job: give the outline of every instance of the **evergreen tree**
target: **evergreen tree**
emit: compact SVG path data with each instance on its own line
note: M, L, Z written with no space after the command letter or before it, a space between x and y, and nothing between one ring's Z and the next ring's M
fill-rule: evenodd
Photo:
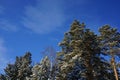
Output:
M7 77L5 75L1 74L0 75L0 80L7 80Z
M79 23L78 21L74 21L72 25L71 26L71 30L69 32L65 33L65 36L63 40L60 44L61 48L62 46L62 51L58 53L58 69L57 80L67 80L69 76L68 76L70 73L75 64L76 61L76 65L78 63L76 59L80 60L82 62L80 57L78 57L82 55L81 54L82 50L78 50L79 42L82 42L81 41L80 37L82 37L81 33L82 34L84 30L84 24L79 24ZM81 69L81 72L85 71L83 70L85 69L78 68ZM78 42L77 44L74 43ZM82 64L81 66L83 66Z
M56 80L56 76L57 68L57 63L54 63L51 67L49 80Z
M15 63L11 64L8 64L6 68L3 70L5 70L5 74L0 74L0 80L113 80L117 79L116 80L120 79L119 76L119 70L118 66L120 66L120 64L117 64L116 59L120 57L120 33L116 31L118 30L113 28L112 28L108 25L106 25L99 29L100 34L99 36L95 34L93 34L95 33L89 30L91 29L86 29L84 23L79 23L76 19L72 24L69 31L65 33L65 35L63 41L59 44L61 48L62 48L60 52L57 53L57 58L55 58L55 54L56 54L53 48L50 47L46 48L44 52L43 53L49 56L46 56L42 59L40 63L35 65L32 68L31 64L32 60L31 57L31 53L27 52L24 56L18 57L16 57L16 59ZM103 55L107 56L108 58L110 55L110 61L106 60L104 56Z
M13 64L8 64L8 65L5 70L5 72L7 76L8 79L11 80L15 80L13 79L17 80L18 71L17 67Z
M99 37L101 41L100 46L101 44L102 52L102 53L110 56L111 58L110 62L111 60L111 66L113 69L116 80L118 80L118 74L116 64L115 57L120 55L118 54L120 51L120 33L116 31L118 30L114 28L112 28L108 25L107 25L103 26L103 27L99 29L100 33L100 37Z
M84 23L80 24L79 22L75 20L71 26L71 28L69 32L65 33L65 36L63 40L60 44L61 48L62 46L62 51L58 53L58 69L57 80L79 80L77 79L84 80L102 80L100 79L105 80L109 77L106 75L110 74L105 69L105 67L109 65L109 64L101 60L100 53L99 41L96 35L88 29L86 29ZM103 78L103 73L105 73L104 76ZM104 70L106 71L103 71Z
M31 64L30 66L31 62L31 53L27 52L23 57L16 57L16 60L14 64L8 64L8 65L5 70L5 72L7 76L8 80L26 80L26 77L30 76L32 72L31 71Z
M38 64L37 63L34 67L33 65L32 72L33 74L31 76L31 80L48 80L50 76L50 68L51 66L50 61L47 56L40 62L42 63Z
M44 51L42 53L43 56L47 56L49 58L51 66L50 71L50 75L49 80L55 80L56 72L56 68L57 64L56 61L56 53L55 49L51 46L47 46L49 47L46 47Z

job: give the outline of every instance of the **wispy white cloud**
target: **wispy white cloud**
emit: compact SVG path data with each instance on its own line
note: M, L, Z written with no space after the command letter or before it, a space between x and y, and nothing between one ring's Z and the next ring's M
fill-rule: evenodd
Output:
M18 28L15 24L10 22L8 19L4 18L5 19L1 18L0 19L0 29L7 31L17 31L18 29ZM0 5L0 14L4 14L6 12L4 10L6 9L4 7Z
M0 5L0 13L1 15L4 11L4 8Z
M9 21L5 19L1 19L0 22L0 29L2 29L6 31L15 31L13 32L18 31L18 27L17 26L13 24Z
M25 7L25 13L24 11L25 17L24 15L23 20L22 22L27 29L28 27L28 29L33 31L34 32L41 34L43 34L51 32L59 28L64 23L65 19L65 17L64 12L62 8L61 1L59 0L52 0L52 3L51 0L37 0L36 5L33 6L31 5Z
M3 70L8 62L8 60L6 56L6 53L7 49L4 45L4 41L1 37L0 39L0 73L4 71Z

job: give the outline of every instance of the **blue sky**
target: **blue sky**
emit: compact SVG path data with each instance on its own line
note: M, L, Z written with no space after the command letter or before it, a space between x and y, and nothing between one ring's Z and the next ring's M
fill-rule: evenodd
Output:
M45 48L49 46L53 46L57 52L59 50L58 43L63 39L64 33L64 32L68 31L72 22L76 19L80 21L81 22L85 22L87 28L89 28L95 32L96 33L98 33L98 28L102 26L102 25L109 24L114 27L118 28L119 32L120 30L120 4L119 6L120 2L119 0L0 0L0 71L1 73L4 67L5 67L7 63L12 63L12 61L14 61L16 56L23 56L26 51L30 51L32 54L32 58L34 62L39 62L42 56L43 56L41 52L44 51Z

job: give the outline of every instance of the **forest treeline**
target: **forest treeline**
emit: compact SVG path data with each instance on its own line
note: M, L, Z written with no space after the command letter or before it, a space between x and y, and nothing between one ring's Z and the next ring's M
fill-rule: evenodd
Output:
M30 52L27 52L24 56L18 57L17 55L16 60L13 64L8 64L6 68L4 69L5 73L0 75L0 80L120 80L120 62L119 64L120 56L120 32L115 28L113 28L109 25L105 25L100 28L99 29L99 34L95 34L94 32L87 28L86 27L84 23L80 23L80 22L76 20L71 24L70 29L70 30L64 34L64 38L63 39L59 44L60 48L61 46L61 51L57 52L56 51L57 56L51 58L56 58L52 61L48 56L46 56L42 59L40 63L32 65L32 60L31 58L32 56Z

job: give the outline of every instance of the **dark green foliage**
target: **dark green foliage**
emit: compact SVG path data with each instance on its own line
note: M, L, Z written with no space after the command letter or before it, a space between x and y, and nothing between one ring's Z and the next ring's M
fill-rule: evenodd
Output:
M7 80L7 76L3 75L4 74L0 74L0 80Z
M65 36L63 40L60 44L61 48L62 46L62 51L58 53L58 67L59 71L57 75L58 80L60 79L63 80L68 80L66 79L70 76L67 76L73 73L71 73L75 65L76 65L75 62L78 63L80 63L76 61L78 60L82 62L81 59L81 57L80 57L82 54L81 55L82 51L81 49L80 51L80 47L79 49L82 39L82 35L83 37L82 33L84 32L84 24L79 24L79 23L78 21L74 21L72 25L71 24L71 28L69 32L65 33ZM85 66L81 64L80 64L80 66ZM79 66L79 68L78 71L80 68Z
M95 32L92 32L88 29L86 29L84 23L80 24L79 22L75 20L72 25L69 32L65 33L65 36L63 40L60 44L61 48L62 46L62 51L58 53L58 64L59 72L57 76L58 76L58 80L60 79L63 80L72 80L72 79L76 80L80 79L93 80L107 80L105 79L109 80L109 75L110 73L107 71L111 68L110 67L109 63L105 63L101 58L100 53L101 55L101 48L99 47L99 43L98 36L93 33ZM103 75L104 73L104 77ZM73 75L74 74L76 75Z
M16 60L14 64L8 64L8 65L5 70L6 75L9 80L26 80L26 77L30 76L32 74L31 69L31 53L27 52L29 53L27 53L22 57L16 57Z
M115 58L118 57L119 59L120 49L120 33L116 31L118 30L114 28L112 28L108 25L106 25L104 26L103 27L99 29L100 33L99 39L100 39L101 52L104 54L105 54L111 57L110 60L111 67L113 68L114 74L116 78L116 80L118 80L118 74L117 69L118 69L116 65L117 65L116 62Z
M8 64L8 65L5 70L5 72L8 77L8 79L13 80L13 79L17 79L18 71L17 67L13 64Z
M103 54L112 55L110 56L114 55L118 55L119 57L120 47L120 33L116 31L118 30L114 28L113 28L108 25L107 25L103 26L103 27L99 29L100 35L99 37L100 41Z
M32 72L31 71L31 65L30 65L32 61L31 60L31 53L27 52L29 53L27 53L22 57L16 57L16 59L15 66L16 64L18 71L18 75L16 76L22 80L26 78L24 77L30 76Z
M31 80L48 80L50 76L50 68L51 66L50 61L47 56L39 63L41 64L37 64L33 66L32 71L33 74L31 76Z
M119 61L120 57L120 33L115 29L107 25L104 26L99 29L100 35L97 35L89 29L86 28L84 23L81 23L76 20L72 23L72 24L69 31L64 34L64 37L61 43L59 44L62 49L61 51L57 53L57 59L55 55L56 54L54 50L50 47L46 48L44 52L42 53L46 55L46 57L43 58L39 64L36 64L32 66L31 65L32 60L31 59L31 53L27 53L22 57L16 57L16 60L14 64L8 64L8 65L5 69L5 75L1 74L0 76L0 80L116 80L114 79L118 80L118 79L120 75L119 69L120 63L117 63L117 58ZM105 58L106 57L110 57L110 59L109 60Z

